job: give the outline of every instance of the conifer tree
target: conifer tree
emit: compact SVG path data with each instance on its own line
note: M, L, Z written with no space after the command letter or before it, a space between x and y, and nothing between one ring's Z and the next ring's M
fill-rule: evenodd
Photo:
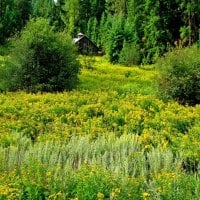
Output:
M198 0L181 0L179 4L179 8L181 9L182 13L182 21L183 25L180 27L180 31L181 35L180 36L183 41L183 44L191 46L189 45L193 44L196 40L197 41L199 37L200 23L200 1Z
M121 51L123 47L124 35L124 18L122 14L120 14L112 17L112 27L108 36L107 46L107 50L106 48L109 58L110 62L114 62L112 63L118 62L120 54L120 50Z
M64 13L62 16L62 19L65 25L65 28L68 33L72 36L74 37L75 35L78 31L78 22L80 18L80 14L79 9L80 9L79 0L68 0L67 2L66 0L64 7L63 7L65 12Z

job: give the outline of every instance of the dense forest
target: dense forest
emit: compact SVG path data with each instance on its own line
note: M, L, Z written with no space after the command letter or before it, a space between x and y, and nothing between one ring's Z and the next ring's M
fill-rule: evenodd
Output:
M21 29L25 26L27 21L32 18L43 17L47 19L51 25L54 25L56 31L65 31L74 38L79 31L85 34L95 42L109 58L110 62L123 62L124 57L130 52L135 63L152 63L161 55L172 48L178 46L186 46L191 45L199 40L200 30L200 0L147 0L143 1L139 0L1 0L0 7L0 44L4 44L10 37L17 37Z

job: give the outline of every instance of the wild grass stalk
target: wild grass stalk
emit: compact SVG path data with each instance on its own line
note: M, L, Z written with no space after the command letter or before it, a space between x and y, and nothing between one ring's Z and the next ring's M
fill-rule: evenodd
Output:
M181 166L181 159L174 157L173 153L169 150L163 151L157 148L153 149L148 152L145 152L139 143L137 135L122 135L121 137L111 136L105 137L103 136L94 141L89 139L89 137L74 137L70 140L66 142L54 142L56 141L39 142L28 147L27 144L20 141L18 146L10 146L6 148L1 147L0 150L2 157L1 167L5 170L9 171L16 166L20 168L24 165L29 165L29 161L33 158L45 165L48 170L57 166L64 168L69 166L75 169L80 169L84 164L95 165L100 165L114 172L127 176L147 176L147 174L156 174L163 170L170 171L177 170L177 166ZM24 137L20 139L24 142Z

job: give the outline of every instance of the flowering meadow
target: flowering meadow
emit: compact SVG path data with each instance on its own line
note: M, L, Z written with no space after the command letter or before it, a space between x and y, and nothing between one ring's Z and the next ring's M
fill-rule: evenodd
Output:
M0 93L0 200L41 200L45 199L70 200L129 200L199 200L200 194L200 105L192 106L184 106L172 101L164 102L157 97L157 88L154 80L158 73L153 66L127 67L116 65L112 65L104 58L91 58L81 57L82 67L79 77L80 82L77 88L70 92L56 93L46 93L28 94L23 92L7 93Z

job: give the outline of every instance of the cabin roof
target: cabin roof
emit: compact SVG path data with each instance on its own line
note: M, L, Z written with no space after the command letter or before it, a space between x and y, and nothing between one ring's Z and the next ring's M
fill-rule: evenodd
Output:
M84 38L85 38L91 42L92 44L98 48L96 44L92 41L91 41L89 37L88 37L82 33L78 33L76 38L73 38L74 43L76 44L77 43Z
M82 39L83 37L87 37L85 38L89 39L87 36L80 32L80 33L77 34L77 38L75 38L73 39L74 43L76 43Z
M75 44L79 47L79 51L83 51L84 50L88 51L89 49L94 52L97 52L98 51L98 47L97 46L94 42L90 40L91 39L82 33L78 33L76 38L73 38L73 40L74 44Z

